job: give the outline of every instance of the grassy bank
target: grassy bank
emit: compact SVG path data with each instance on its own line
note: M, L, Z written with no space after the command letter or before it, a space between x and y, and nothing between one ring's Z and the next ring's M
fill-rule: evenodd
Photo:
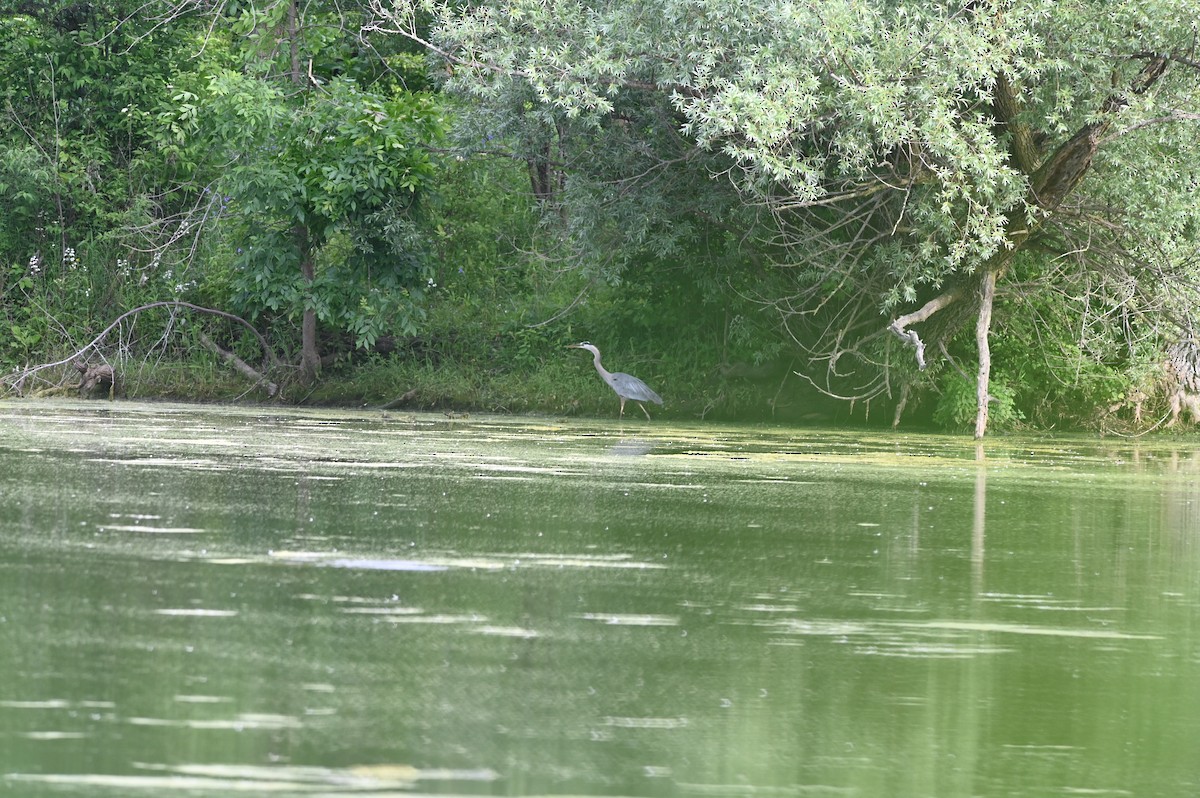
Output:
M109 357L105 360L116 367L120 388L118 399L248 403L385 408L511 414L537 414L609 417L618 415L618 398L598 376L587 353L560 347L516 357L505 346L465 353L446 351L348 357L323 369L319 382L308 387L297 382L293 369L269 375L282 386L281 395L274 396L207 352L195 352L187 359ZM659 359L616 353L605 365L640 376L665 398L663 407L647 406L653 418L762 419L835 421L835 410L815 397L802 403L794 377L781 392L776 382L721 378L716 368L676 368ZM75 395L80 376L71 365L41 371L24 385L24 396ZM625 411L640 419L641 411L630 402Z

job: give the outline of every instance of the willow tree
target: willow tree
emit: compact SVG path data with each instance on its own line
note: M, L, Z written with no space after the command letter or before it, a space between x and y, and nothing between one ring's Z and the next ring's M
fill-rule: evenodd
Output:
M759 209L768 223L745 231L774 265L759 299L779 309L785 327L808 357L810 380L832 394L865 398L907 390L933 360L948 357L946 343L973 330L978 354L976 436L987 429L991 364L989 343L998 293L1009 297L1056 291L1079 313L1133 309L1143 314L1181 308L1191 263L1181 253L1197 236L1196 164L1200 149L1200 58L1196 51L1200 1L1006 0L959 2L872 0L787 0L738 4L712 0L508 0L467 4L437 0L376 0L381 27L424 45L447 77L447 89L499 107L522 93L551 120L570 120L574 136L605 135L639 158L662 130L630 122L622 108L654 108L701 159L661 160L653 174L698 163L736 188L744 206ZM650 170L613 175L625 192Z

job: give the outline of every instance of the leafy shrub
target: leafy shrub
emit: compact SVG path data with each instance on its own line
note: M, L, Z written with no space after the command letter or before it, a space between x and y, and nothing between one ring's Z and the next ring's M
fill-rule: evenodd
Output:
M975 423L977 409L976 386L973 382L966 380L956 372L950 371L943 377L940 396L933 414L934 422L948 430L970 429ZM990 382L989 429L1011 428L1023 420L1024 415L1017 405L1014 390L1001 378L993 377Z

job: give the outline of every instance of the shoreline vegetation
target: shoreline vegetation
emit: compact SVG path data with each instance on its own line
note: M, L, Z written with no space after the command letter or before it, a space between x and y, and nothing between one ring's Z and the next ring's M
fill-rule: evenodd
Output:
M477 362L459 363L441 358L419 362L372 354L324 368L317 383L307 386L293 380L272 394L266 380L258 383L214 353L200 352L188 361L131 361L116 370L119 385L110 400L170 401L361 408L387 410L439 411L448 413L539 414L617 417L618 400L593 372L591 362L565 354L556 362L550 358L528 370L504 369ZM714 381L699 385L694 379L681 387L696 394L671 401L651 415L655 418L738 419L771 420L770 396L746 386L721 385ZM109 401L107 389L89 391L81 388L80 373L69 365L42 372L24 391L0 391L0 399L24 400L64 396ZM780 420L835 421L831 408L793 412L789 406L775 415Z
M590 359L572 355L570 332L501 323L496 317L477 313L468 327L460 310L431 317L424 336L380 337L372 353L349 347L345 337L321 341L328 352L315 377L306 378L301 365L282 356L251 322L231 313L180 300L149 302L119 314L83 345L37 365L15 369L0 379L0 399L75 396L102 401L132 400L441 412L450 417L467 417L470 413L596 417L616 416L618 400L594 372ZM872 402L841 402L816 389L793 369L795 360L727 363L727 342L686 341L687 360L638 353L629 346L613 353L619 369L640 372L663 393L666 403L652 414L659 419L770 422L798 425L968 432L975 417L971 376L957 368L935 391L909 391ZM1028 424L1005 387L998 386L1001 422L996 430L1031 432L1053 429L1137 437L1175 427L1180 420L1200 423L1200 395L1179 382L1152 382L1148 390L1130 390L1113 403L1070 418L1064 414ZM147 338L142 316L152 319L164 313Z
M150 358L115 360L116 387L84 388L81 370L68 363L40 371L20 392L13 388L11 379L2 386L0 400L33 402L52 397L88 398L94 401L173 401L186 403L339 408L387 411L440 412L452 419L481 414L616 418L618 402L611 390L596 377L589 360L551 351L533 366L503 368L500 356L457 359L445 351L416 360L395 355L363 354L345 357L321 370L319 381L307 386L293 379L299 367L280 365L268 373L284 379L278 386L256 371L253 378L227 360L228 351L202 349L187 359ZM860 428L895 428L897 432L918 431L969 432L968 413L957 430L934 418L938 397L909 398L918 410L894 426L893 407L852 406L834 401L809 388L795 375L780 375L777 370L715 365L706 376L673 373L647 358L637 367L653 375L667 402L653 413L653 420L729 421ZM1169 404L1144 397L1144 407L1121 401L1081 424L1044 427L1018 423L997 430L1030 433L1058 431L1137 437L1152 434L1193 434L1194 424L1172 425Z
M468 412L617 416L619 401L569 344L593 341L612 370L635 374L666 400L653 417L948 430L981 438L990 430L1087 430L1134 435L1200 422L1200 182L1200 71L1195 26L1200 0L1130 4L966 3L931 0L789 4L785 14L732 5L711 16L680 0L607 3L592 9L554 2L498 7L413 0L191 4L174 0L44 0L0 15L0 333L0 397L84 393L97 397L365 406Z

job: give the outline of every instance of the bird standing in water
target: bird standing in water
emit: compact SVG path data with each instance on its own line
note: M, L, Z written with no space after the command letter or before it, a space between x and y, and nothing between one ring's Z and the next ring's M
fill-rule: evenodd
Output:
M601 364L601 356L597 347L587 342L572 344L568 348L582 349L590 351L593 355L593 362L597 371L604 381L611 387L620 399L620 415L623 419L624 406L628 399L637 402L649 420L649 413L642 403L648 401L661 406L663 402L660 396L651 389L641 380L629 374L618 372L614 373L606 370Z

